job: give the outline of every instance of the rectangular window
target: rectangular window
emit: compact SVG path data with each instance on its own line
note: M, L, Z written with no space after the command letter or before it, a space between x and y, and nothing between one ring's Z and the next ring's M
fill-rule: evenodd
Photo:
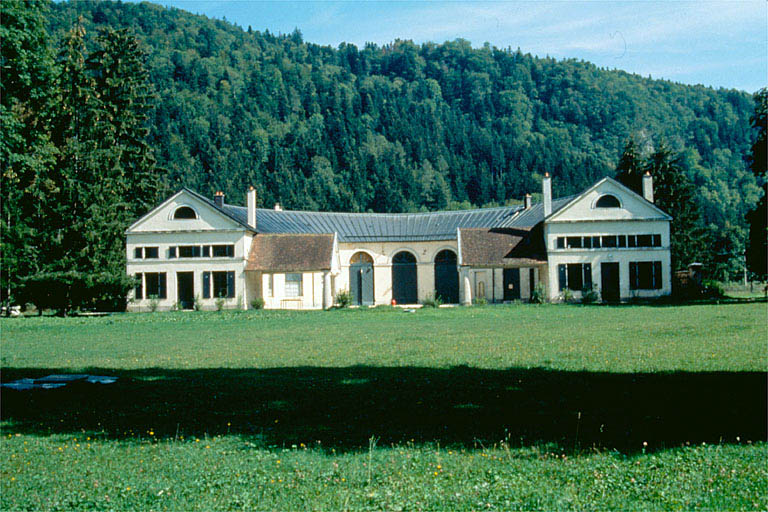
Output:
M564 249L565 247L565 237L557 237L557 245L556 245L558 249Z
M586 248L592 248L592 237L586 236L587 237L583 237L583 247Z
M661 235L657 234L653 234L655 235L652 235L652 246L655 247L661 247Z
M144 250L144 257L148 259L157 259L159 256L159 248L157 247L145 247Z
M153 298L164 299L167 297L166 292L166 273L145 273L144 278L145 276L146 298Z
M608 235L610 236L602 236L601 241L602 247L611 248L617 247L617 236L613 235Z
M178 257L183 258L192 258L201 256L201 246L178 246Z
M572 290L578 291L582 290L583 286L583 271L582 264L567 264L567 287Z
M593 236L592 239L592 248L599 248L601 247L600 238L599 236Z
M635 290L641 290L662 289L662 267L660 261L648 262L630 262L630 289Z
M176 258L177 256L177 247L173 246L170 246L168 250L168 255L169 259L172 258Z
M300 297L303 295L302 290L302 281L303 275L300 273L285 274L285 297Z
M202 253L203 257L210 257L211 255L211 246L209 245L206 245L202 246Z
M227 272L212 272L212 282L213 296L217 298L228 297L227 278Z
M134 250L134 258L137 259L142 259L143 257L143 248L141 247L136 247Z
M591 264L588 263L584 264L562 264L558 265L559 290L561 291L568 288L574 291L581 291L586 288L591 289L593 285Z
M638 235L636 236L637 240L637 247L651 247L652 245L652 236L650 235Z
M582 246L582 237L567 237L567 247L570 248L581 248Z
M234 245L228 244L230 245L212 245L212 257L234 257Z
M623 248L627 247L627 239L626 235L618 235L618 246L619 248Z
M266 277L266 296L269 297L273 297L273 274L267 274Z
M628 235L627 238L628 243L628 247L636 247L636 235Z

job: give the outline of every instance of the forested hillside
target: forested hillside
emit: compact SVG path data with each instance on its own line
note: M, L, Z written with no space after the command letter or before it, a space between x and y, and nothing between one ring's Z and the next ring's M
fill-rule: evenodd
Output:
M570 194L614 170L623 146L631 134L646 153L661 135L669 146L681 153L697 187L706 222L743 228L745 211L757 200L758 190L744 160L753 137L748 118L755 108L749 93L678 84L600 68L582 61L539 58L518 51L487 46L474 50L466 40L420 46L403 40L384 47L343 45L336 49L304 42L299 32L280 37L156 5L77 1L52 5L49 30L55 41L82 15L87 39L101 26L130 27L146 47L151 78L157 97L151 136L157 160L167 171L166 184L171 190L185 184L207 195L222 188L233 202L242 202L247 185L256 185L262 205L280 204L295 209L401 211L502 203L539 189L537 178L547 170L554 175L555 194Z

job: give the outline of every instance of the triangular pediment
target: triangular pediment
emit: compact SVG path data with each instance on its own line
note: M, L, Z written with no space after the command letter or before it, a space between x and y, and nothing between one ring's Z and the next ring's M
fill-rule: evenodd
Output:
M547 218L545 222L553 222L643 220L671 220L671 217L656 206L628 188L611 178L606 177L596 183ZM608 198L601 200L605 196L614 196L619 204L615 207L600 207L603 202L610 203L614 202Z
M156 232L170 232L226 230L243 229L242 225L221 211L201 196L186 189L182 189L142 217L127 229L127 233ZM195 218L189 219L174 219L175 213L181 207L191 208L195 214Z

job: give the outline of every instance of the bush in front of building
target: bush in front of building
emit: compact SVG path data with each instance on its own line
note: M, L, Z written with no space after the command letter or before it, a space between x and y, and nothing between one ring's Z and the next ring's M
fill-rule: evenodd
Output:
M543 304L546 300L546 291L545 286L540 281L534 288L531 294L530 303L537 304Z
M434 293L431 293L426 296L422 302L423 307L431 307L436 308L442 305L443 302L440 296Z
M583 304L590 304L594 303L599 299L599 295L597 291L594 286L592 287L585 287L582 291L582 300L581 298Z
M133 287L135 283L134 279L122 273L113 274L109 273L84 273L73 271L58 271L34 274L23 280L21 296L22 303L33 303L40 315L46 309L52 309L62 316L78 311L124 311L127 304L127 294Z
M260 310L264 308L265 304L265 302L263 298L259 297L254 299L251 302L251 307L256 310Z
M336 295L335 299L335 303L338 308L345 308L352 304L352 297L350 292L346 290L340 290Z

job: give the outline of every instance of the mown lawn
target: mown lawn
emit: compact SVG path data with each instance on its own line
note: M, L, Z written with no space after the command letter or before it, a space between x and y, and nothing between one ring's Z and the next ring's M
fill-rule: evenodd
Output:
M120 315L103 318L31 318L1 320L2 381L67 372L119 376L112 385L75 384L49 391L2 391L0 506L3 510L75 509L160 510L260 509L487 510L528 509L768 509L768 446L766 442L766 370L768 366L768 307L765 303L685 306L514 306L425 310L409 313L389 309L312 312L183 313Z

